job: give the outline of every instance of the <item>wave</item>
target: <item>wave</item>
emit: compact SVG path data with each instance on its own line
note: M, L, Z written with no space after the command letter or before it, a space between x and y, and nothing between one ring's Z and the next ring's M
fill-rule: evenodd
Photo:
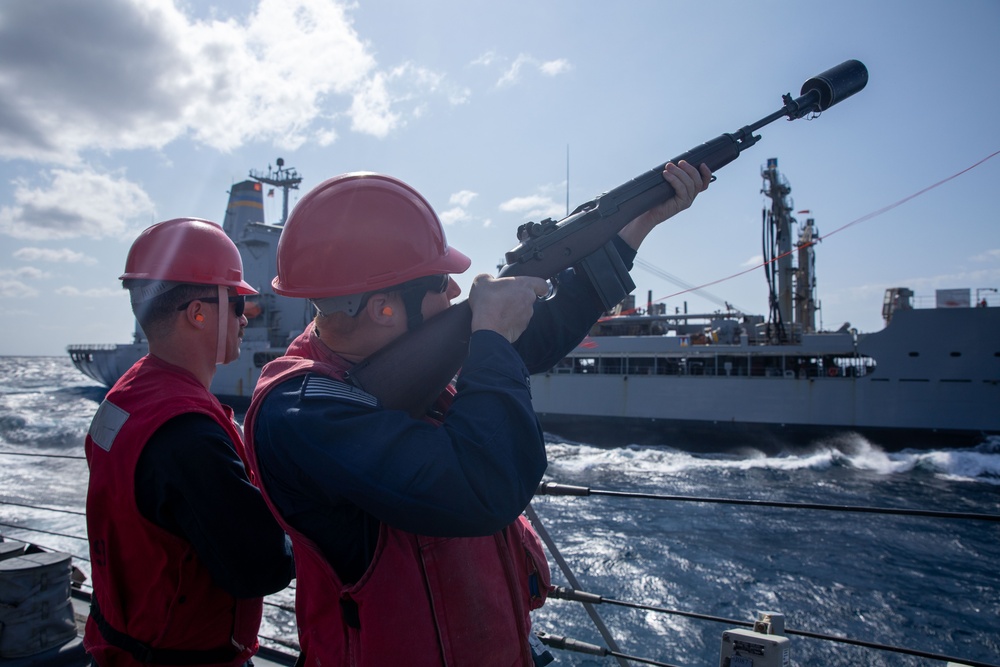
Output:
M757 452L740 455L728 454L695 454L666 447L633 445L620 448L603 448L580 443L551 440L547 443L550 475L566 474L574 477L596 470L614 470L641 475L676 476L690 472L772 470L786 473L801 470L820 472L836 469L848 469L867 472L882 476L910 474L930 474L952 481L977 482L1000 485L1000 437L993 436L974 448L938 450L904 450L900 452L887 452L858 435L827 442L818 442L808 451L769 456Z

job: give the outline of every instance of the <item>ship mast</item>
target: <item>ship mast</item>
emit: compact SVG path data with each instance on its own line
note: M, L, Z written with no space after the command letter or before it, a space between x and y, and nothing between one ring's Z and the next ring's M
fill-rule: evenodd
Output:
M792 231L798 224L793 215L793 202L790 197L791 187L787 181L778 171L776 158L770 158L761 173L765 183L761 192L772 200L770 210L764 209L764 232L765 272L769 287L769 326L771 338L779 342L787 342L802 333L815 333L816 295L815 261L814 245L820 238L813 218L809 217L799 230L799 236L794 246L798 256L798 267L794 266Z
M259 182L282 188L283 200L282 216L277 225L282 225L286 222L288 215L288 202L289 190L297 189L302 179L294 168L284 168L284 159L280 157L276 159L277 169L273 171L270 164L266 174L259 173L254 170L250 170L249 177Z
M815 317L818 307L815 296L816 281L815 268L815 243L821 239L813 217L809 217L801 227L796 245L798 252L798 265L795 275L795 322L801 324L803 333L816 333ZM799 211L799 213L808 214L810 211Z

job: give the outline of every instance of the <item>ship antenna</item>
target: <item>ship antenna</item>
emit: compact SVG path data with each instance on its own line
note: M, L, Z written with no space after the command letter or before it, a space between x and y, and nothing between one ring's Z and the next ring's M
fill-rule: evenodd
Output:
M282 225L286 222L288 215L288 202L289 190L297 189L303 179L294 168L284 168L284 159L280 157L276 159L277 169L272 171L270 164L266 174L250 170L249 177L257 181L282 188L283 200L282 216L277 225Z
M570 204L569 199L569 170L570 166L569 159L569 144L567 144L566 155L566 215L569 216L569 208Z

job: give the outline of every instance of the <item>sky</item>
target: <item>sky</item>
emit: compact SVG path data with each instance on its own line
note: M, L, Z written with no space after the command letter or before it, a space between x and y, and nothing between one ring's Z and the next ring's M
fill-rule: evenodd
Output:
M845 321L863 332L880 330L882 294L887 287L911 287L919 304L930 303L937 289L967 288L999 305L1000 257L1000 118L1000 0L677 1L663 0L360 1L314 0L51 0L0 3L0 355L63 355L69 343L129 343L135 325L119 279L130 244L141 230L157 221L189 215L222 222L229 186L283 160L304 178L291 203L328 177L365 169L397 176L425 194L445 224L449 243L474 259L472 269L457 279L466 290L476 272L494 273L521 222L554 217L724 132L733 132L781 108L784 93L798 95L803 81L850 58L862 61L870 72L867 88L812 120L778 121L760 130L761 140L724 169L690 209L661 225L644 242L633 274L641 303L649 293L672 309L711 313L727 302L749 313L767 313L767 289L761 259L762 167L773 156L789 184L798 220L813 217L823 239L815 246L820 326L837 330ZM264 200L268 222L280 219L280 197Z

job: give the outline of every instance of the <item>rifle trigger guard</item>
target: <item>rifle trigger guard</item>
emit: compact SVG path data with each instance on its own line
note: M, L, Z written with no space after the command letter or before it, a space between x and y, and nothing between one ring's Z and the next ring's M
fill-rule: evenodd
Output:
M547 280L549 290L547 294L543 296L538 296L536 300L543 301L547 301L553 298L556 294L558 289L557 281L554 277Z

